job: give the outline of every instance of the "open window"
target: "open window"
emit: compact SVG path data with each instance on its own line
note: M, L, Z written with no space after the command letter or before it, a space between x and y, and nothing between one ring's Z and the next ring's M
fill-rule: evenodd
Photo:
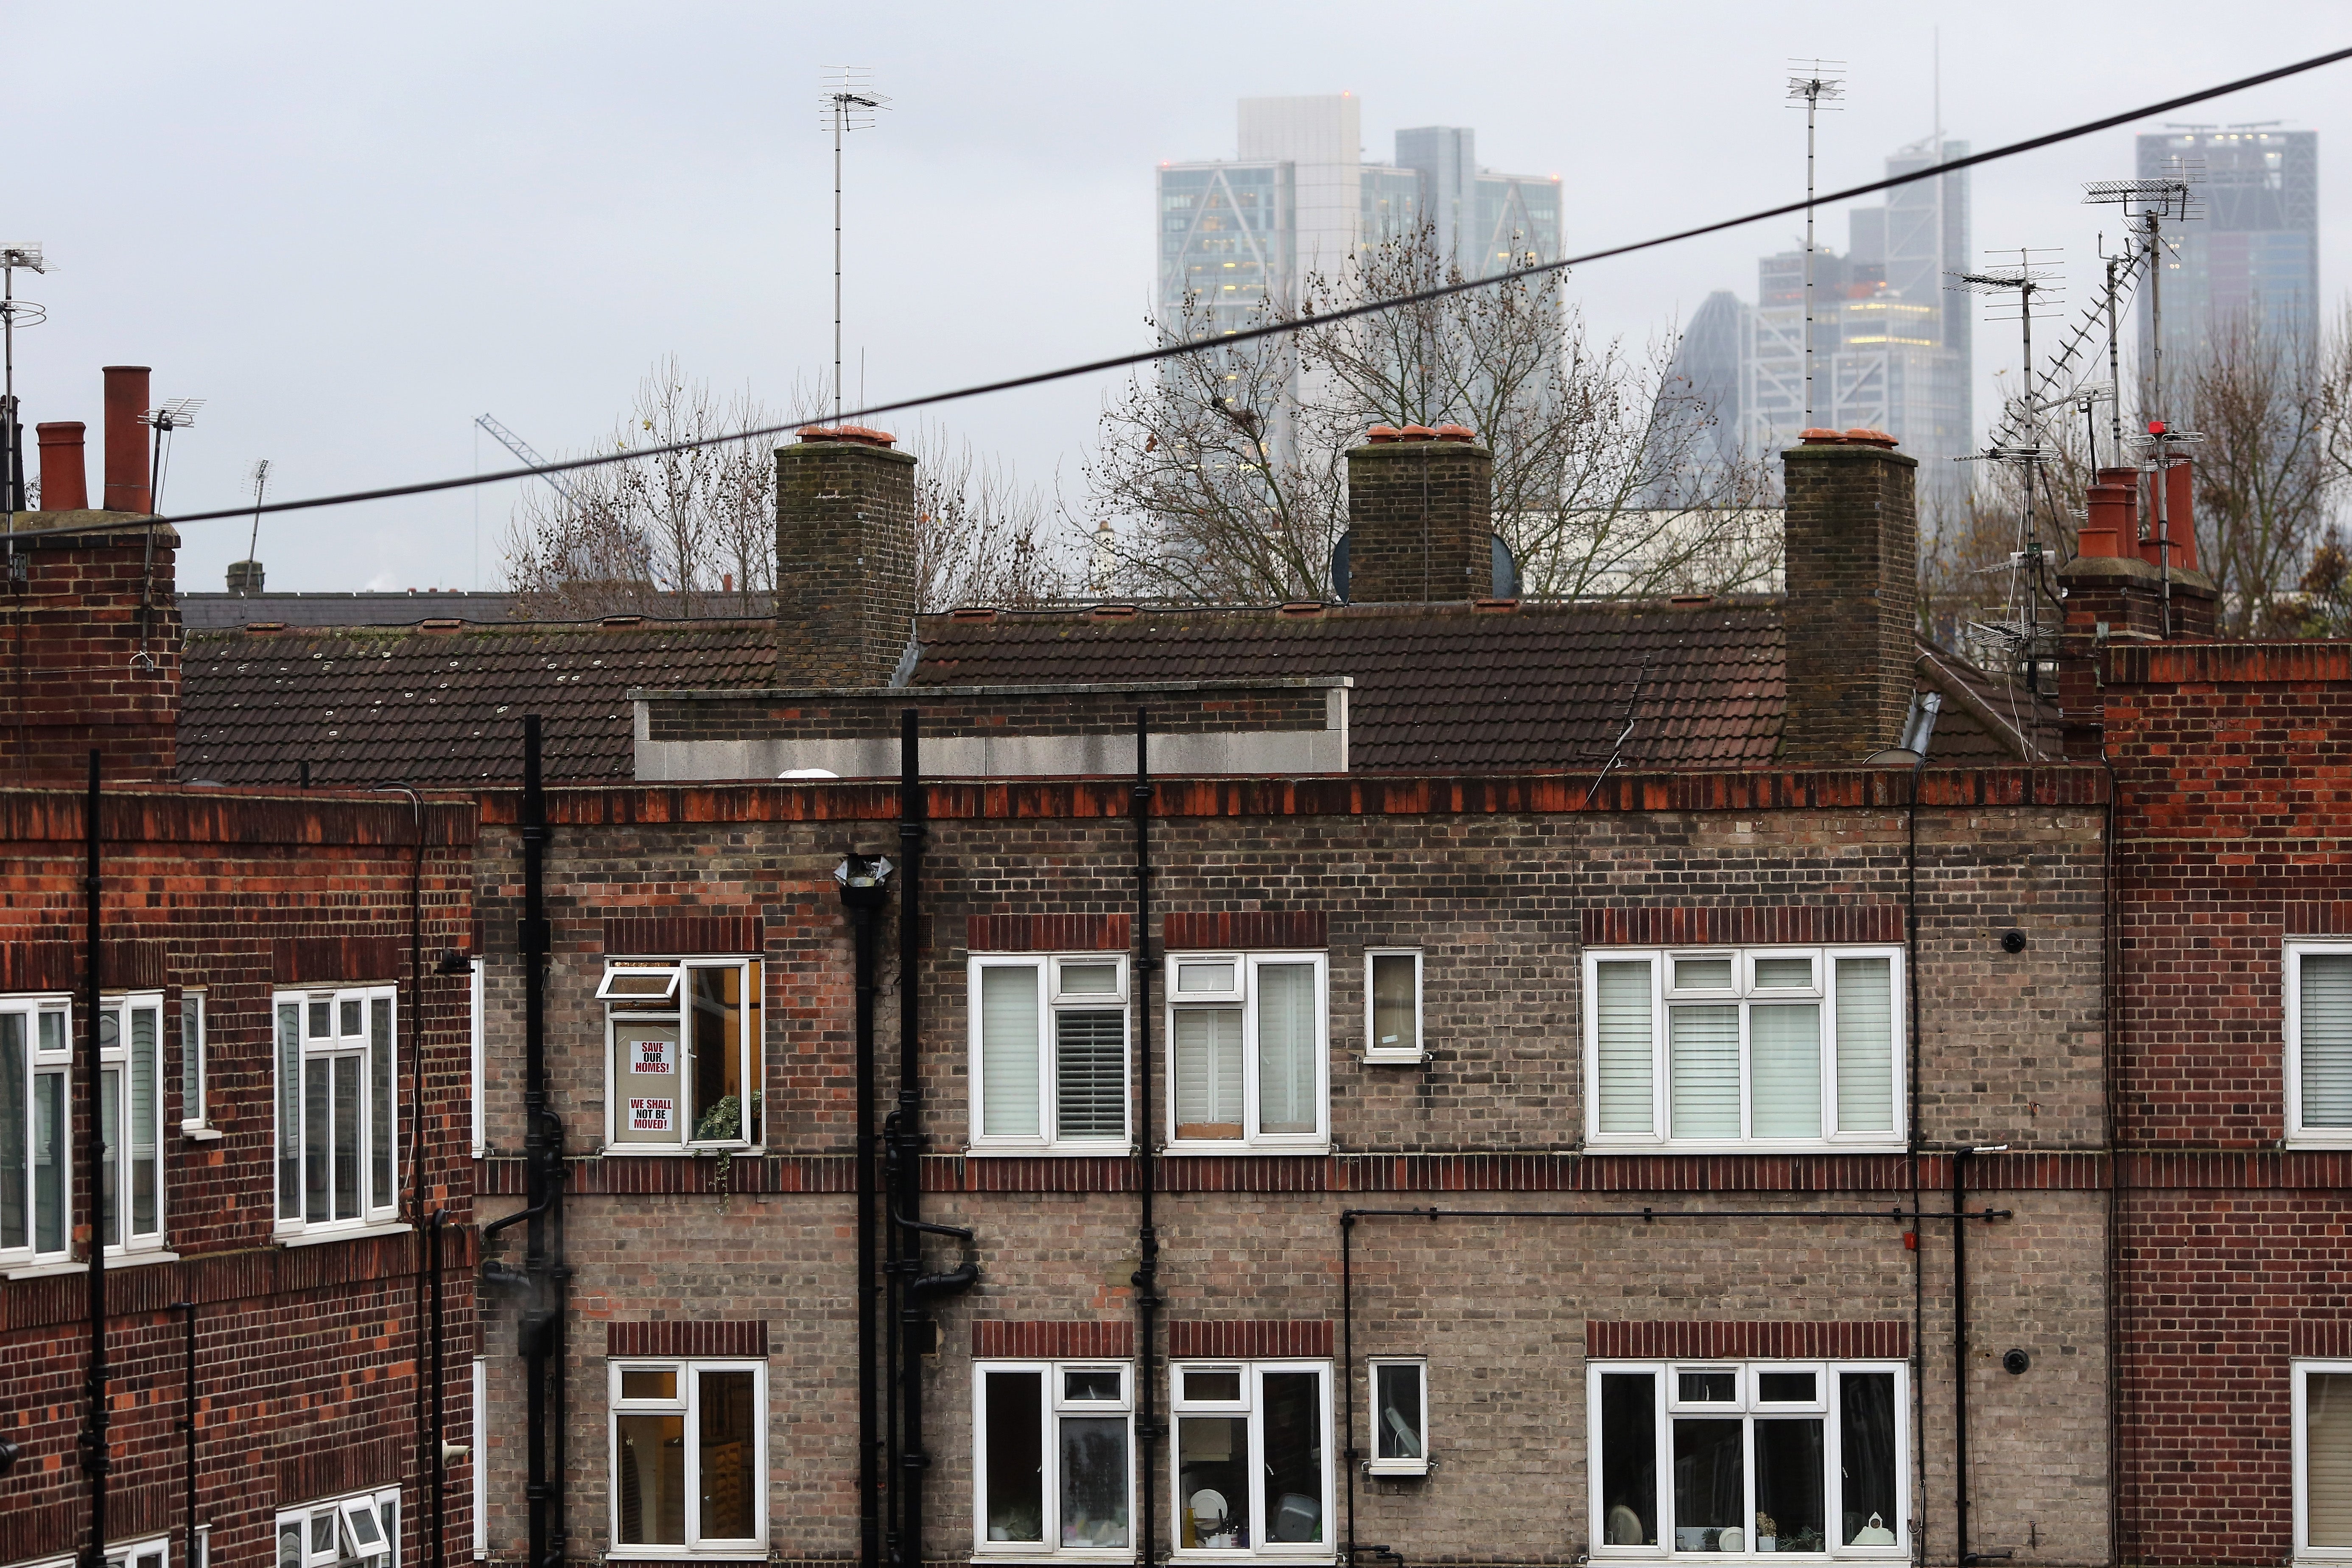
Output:
M606 1005L608 1040L607 1152L628 1154L673 1152L696 1148L753 1148L761 1142L761 963L749 957L608 959L596 994Z
M978 1362L974 1363L974 1555L1126 1563L1133 1562L1132 1370L1125 1362Z
M1425 1475L1429 1470L1427 1363L1420 1358L1373 1358L1369 1363L1371 1431L1367 1469L1374 1475Z
M276 1517L277 1568L396 1568L399 1537L399 1493L396 1488L310 1502L299 1508L281 1510Z
M1328 1142L1327 968L1321 953L1174 953L1169 957L1168 1020L1171 1135L1176 1145L1261 1149L1317 1148Z
M1328 1362L1177 1362L1171 1368L1176 1437L1173 1503L1179 1560L1206 1561L1305 1557L1328 1559L1332 1552L1333 1479L1328 1441L1330 1365Z
M974 955L969 968L972 1094L971 1143L978 1151L1060 1149L1097 1154L1129 1145L1128 961L1122 953L1091 952L1061 954Z

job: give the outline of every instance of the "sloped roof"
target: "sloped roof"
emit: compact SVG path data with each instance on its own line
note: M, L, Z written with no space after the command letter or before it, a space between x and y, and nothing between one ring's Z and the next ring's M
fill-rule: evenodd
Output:
M634 710L625 693L646 687L771 687L774 681L773 624L764 619L679 622L489 625L428 632L412 628L193 632L185 637L179 775L229 784L293 784L307 760L314 784L367 784L388 781L447 787L504 784L520 779L522 714L538 710L544 718L543 767L550 782L600 782L634 777Z
M1622 740L1620 765L1663 768L1758 766L1773 758L1785 705L1785 636L1777 596L1599 603L1521 603L1507 607L1441 605L1034 611L923 617L917 631L923 645L913 684L974 686L1341 675L1352 677L1350 764L1367 771L1580 770L1603 763ZM1948 695L1930 755L1938 763L1998 764L2020 760L2015 733L1990 731L1980 716L1988 702L1963 703ZM2006 685L1923 643L1928 689L2008 692Z
M257 623L276 623L289 626L410 626L427 619L450 618L483 624L508 621L519 596L509 594L414 589L404 592L267 592L249 595L223 592L180 592L176 596L184 625L188 630L239 628Z

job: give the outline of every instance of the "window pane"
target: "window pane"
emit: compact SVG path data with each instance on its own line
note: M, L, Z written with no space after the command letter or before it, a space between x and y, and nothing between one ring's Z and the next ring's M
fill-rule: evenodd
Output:
M300 1568L303 1559L303 1527L299 1520L289 1520L279 1524L278 1533L278 1568Z
M1423 1458L1422 1368L1416 1365L1383 1365L1376 1368L1374 1397L1377 1418L1375 1458L1384 1459L1420 1459Z
M679 1110L682 1073L679 1025L673 1022L645 1022L625 1016L615 1016L613 1025L614 1141L620 1143L677 1143L681 1141Z
M1759 1138L1819 1138L1822 1131L1820 1040L1820 1006L1816 1004L1753 1006L1750 1011L1751 1106L1752 1135Z
M1065 994L1117 994L1118 967L1114 963L1076 963L1065 962L1060 967L1061 989Z
M684 1416L676 1415L624 1415L616 1418L615 1486L618 1495L619 1542L629 1544L685 1545Z
M1895 1373L1886 1372L1839 1373L1842 1455L1842 1540L1847 1545L1894 1545L1897 1528Z
M1409 954L1377 955L1370 961L1373 1016L1373 1043L1375 1049L1412 1052L1420 1050L1415 957Z
M314 1039L331 1039L334 1033L332 1024L333 1005L331 1001L320 1000L309 1003L309 1018L308 1037Z
M691 1021L691 1046L693 1137L698 1142L740 1141L744 1136L742 1054L744 1019L741 969L731 966L688 969L688 1016Z
M394 1091L396 1056L394 1038L394 1001L387 996L370 1000L369 1132L371 1186L368 1201L374 1207L389 1206L397 1202L396 1179L397 1143Z
M1733 959L1726 957L1674 960L1674 987L1678 990L1728 990L1732 988Z
M1251 1538L1246 1516L1249 1498L1248 1423L1245 1417L1187 1415L1178 1419L1178 1490L1182 1503L1181 1545L1218 1549L1247 1547Z
M1645 1373L1603 1373L1601 1380L1601 1539L1607 1545L1656 1545L1657 1520L1655 1404L1654 1374Z
M118 1198L121 1146L121 1073L118 1068L108 1068L101 1070L100 1103L102 1159L100 1173L101 1228L104 1246L120 1246L122 1240Z
M1262 1540L1270 1542L1314 1543L1324 1541L1322 1465L1323 1439L1319 1393L1321 1378L1318 1373L1265 1373L1263 1377L1263 1418L1265 1447L1264 1503L1267 1512Z
M1774 1552L1824 1552L1823 1422L1817 1418L1802 1419L1759 1419L1755 1422L1756 1498L1755 1550L1763 1550L1763 1541L1772 1539Z
M1199 1139L1237 1139L1242 1136L1243 1081L1242 1014L1238 1008L1185 1008L1176 1011L1171 1053L1177 1137Z
M303 1070L300 1051L301 1005L288 1001L278 1007L278 1024L277 1109L278 1214L280 1218L294 1219L303 1215L303 1178L301 1122Z
M675 1399L677 1393L677 1373L673 1369L646 1369L642 1370L625 1370L622 1373L622 1398L626 1399Z
M201 993L184 994L182 1011L183 1046L183 1120L200 1122L205 1117L203 1081L204 1039L204 996Z
M1312 1133L1319 1123L1317 1104L1315 970L1312 964L1264 964L1255 970L1260 1131L1266 1133Z
M1118 1138L1126 1132L1125 1039L1124 1015L1120 1012L1062 1010L1055 1013L1056 1133L1061 1138Z
M1125 1418L1065 1416L1059 1423L1060 1503L1060 1543L1068 1548L1124 1548L1129 1542L1127 1426Z
M1677 1138L1737 1139L1740 1134L1738 1005L1676 1005L1669 1008L1669 1077L1672 1135Z
M1739 1530L1745 1493L1742 1432L1743 1423L1737 1419L1678 1419L1673 1422L1675 1550L1686 1552L1744 1550L1744 1533L1727 1544L1720 1531Z
M1840 958L1836 963L1836 1089L1840 1132L1892 1131L1895 1127L1894 1003L1889 958Z
M1652 971L1650 962L1596 963L1598 1129L1603 1133L1648 1133L1654 1131Z
M1730 1370L1701 1372L1682 1372L1677 1374L1676 1399L1683 1403L1732 1403L1737 1400L1738 1373Z
M334 1217L339 1220L359 1218L361 1059L356 1057L340 1057L333 1060L333 1152Z
M1066 1401L1118 1401L1121 1396L1121 1373L1112 1369L1069 1370L1064 1373L1063 1398Z
M1754 963L1755 986L1759 989L1808 989L1813 984L1811 958L1759 958Z
M698 1375L698 1423L699 1536L706 1540L747 1540L755 1534L757 1423L754 1373L747 1370L701 1371Z
M1236 990L1235 965L1232 961L1205 963L1180 963L1177 967L1177 993L1229 993Z
M340 1001L340 1036L347 1040L362 1036L362 999L348 998Z
M981 1008L982 1132L988 1136L1034 1137L1039 1136L1039 965L988 965L981 970Z
M0 1247L20 1247L27 1245L29 1231L29 1175L31 1161L31 1109L24 1016L19 1014L0 1015Z
M2310 1547L2352 1547L2352 1373L2311 1373L2306 1379L2306 1519Z
M2352 1127L2352 954L2306 954L2300 958L2300 1084L2303 1124L2306 1127Z
M338 1523L334 1508L326 1506L311 1513L310 1524L310 1546L312 1552L332 1552L336 1550Z
M1241 1373L1234 1370L1212 1371L1187 1370L1183 1374L1183 1396L1188 1400L1206 1402L1238 1402L1241 1397Z
M34 1247L42 1253L61 1252L67 1247L67 1138L69 1122L66 1109L67 1077L63 1072L37 1073L34 1079L33 1216Z
M1811 1372L1790 1373L1762 1372L1758 1376L1758 1396L1760 1401L1770 1403L1811 1403L1817 1397L1816 1375Z
M982 1511L989 1542L1044 1542L1043 1415L1043 1373L1033 1372L988 1372L985 1390L986 1496Z
M141 1008L131 1011L129 1057L129 1126L126 1131L131 1196L131 1235L142 1237L152 1236L160 1231L162 1077L160 1009Z

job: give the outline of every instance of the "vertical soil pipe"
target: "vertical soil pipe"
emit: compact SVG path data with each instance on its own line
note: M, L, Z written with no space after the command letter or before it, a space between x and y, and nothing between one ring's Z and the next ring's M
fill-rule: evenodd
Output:
M1153 962L1150 931L1152 871L1149 832L1150 793L1148 752L1148 711L1139 707L1136 717L1136 771L1131 800L1136 862L1134 991L1137 1009L1138 1149L1139 1205L1139 1265L1130 1280L1135 1289L1138 1344L1137 1431L1140 1503L1141 1568L1151 1568L1157 1560L1156 1472L1159 1439L1165 1430L1158 1416L1156 1399L1156 1321L1159 1249L1154 1210L1152 1009L1151 990Z
M83 1550L81 1568L104 1568L107 1539L107 1483L110 1467L107 1395L107 1306L104 1268L103 1159L100 1017L101 1007L100 902L100 752L94 747L89 753L86 806L86 952L84 1090L84 1154L89 1224L87 1265L88 1361L85 1387L86 1416L81 1466L89 1483L89 1539Z
M900 1302L902 1444L900 1456L901 1551L905 1563L920 1565L924 1559L924 1470L929 1465L923 1425L923 1332L929 1326L921 1294L914 1288L921 1271L920 1188L923 1135L919 1122L920 1018L920 894L926 814L920 769L918 710L908 708L901 710L901 743L898 971L899 1007L898 1138L900 1151L898 1214L908 1228Z

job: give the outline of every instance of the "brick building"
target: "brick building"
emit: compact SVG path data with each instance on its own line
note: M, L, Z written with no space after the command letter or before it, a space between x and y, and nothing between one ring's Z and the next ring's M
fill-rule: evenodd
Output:
M479 969L474 1181L486 1215L538 1217L483 1242L478 1554L495 1560L881 1562L1186 1563L1723 1559L2266 1563L2352 1550L2352 1364L2337 1259L2352 1079L2352 943L2338 881L2344 647L2215 645L2195 563L2145 557L2132 487L2111 485L2066 580L2068 634L2054 700L1916 640L1908 459L1871 433L1820 434L1791 453L1786 596L1594 605L1444 600L1443 583L1484 580L1483 450L1415 431L1360 454L1357 604L1181 610L1121 605L926 616L898 648L908 468L877 436L816 433L787 452L779 543L811 604L782 635L758 621L207 630L186 638L179 770L236 792L399 774L473 800L467 955ZM522 715L544 715L544 794L518 791ZM905 709L919 714L919 782L898 782Z
M145 1568L234 1563L440 1562L434 1542L467 1530L474 1254L467 1132L468 984L439 962L471 946L472 798L193 786L176 778L181 639L172 597L174 532L146 519L145 372L109 370L108 510L87 510L80 426L41 426L45 511L18 517L37 537L5 542L7 678L0 685L0 1562L68 1563L94 1539L89 1385L94 1314L106 1346L104 1558ZM90 753L100 755L94 868L89 819ZM102 1253L102 1306L94 1305L89 1260L94 1237ZM94 869L99 941L88 942Z

